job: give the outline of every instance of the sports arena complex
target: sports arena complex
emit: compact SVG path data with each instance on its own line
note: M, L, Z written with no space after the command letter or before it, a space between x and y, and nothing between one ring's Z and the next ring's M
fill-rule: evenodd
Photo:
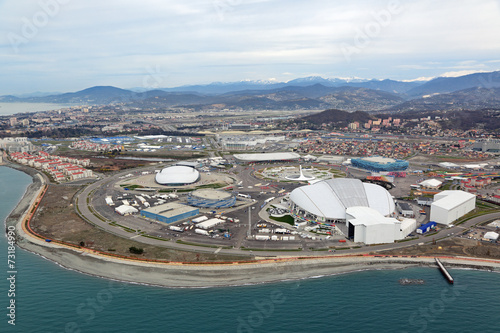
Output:
M295 189L290 193L291 211L296 219L322 224L341 224L345 234L356 242L361 242L366 244L391 243L395 240L404 238L416 228L416 220L408 219L401 221L394 218L395 212L395 203L390 193L384 188L376 184L364 183L357 179L338 178L321 181L314 184L300 187Z
M402 171L407 169L409 165L408 161L400 160L378 156L370 156L372 157L355 158L351 159L351 163L353 166L367 170L380 172L381 171Z

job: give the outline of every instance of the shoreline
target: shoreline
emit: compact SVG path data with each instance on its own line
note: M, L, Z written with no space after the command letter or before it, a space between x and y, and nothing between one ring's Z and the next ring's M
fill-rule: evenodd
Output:
M299 259L277 262L228 265L187 265L148 263L129 263L118 259L98 258L94 255L78 254L68 249L52 249L31 243L22 248L67 269L92 276L134 284L172 288L191 288L228 287L254 285L319 278L368 270L395 270L416 267L436 268L433 258L386 258L364 257L331 257L320 259ZM500 273L500 262L475 262L474 259L454 258L443 260L448 269L472 269Z
M367 270L403 269L411 267L435 267L433 257L378 257L357 255L347 256L329 256L309 258L304 257L298 258L294 257L259 261L248 263L210 264L158 263L152 262L127 260L100 255L84 250L66 248L58 244L49 243L24 232L22 225L26 215L43 187L45 181L34 171L8 162L3 165L27 173L33 180L16 206L5 219L6 226L15 225L17 234L17 245L24 250L31 252L64 268L88 275L135 284L174 288L197 288L239 286L316 278ZM440 257L447 268L464 268L500 272L500 260L459 257Z

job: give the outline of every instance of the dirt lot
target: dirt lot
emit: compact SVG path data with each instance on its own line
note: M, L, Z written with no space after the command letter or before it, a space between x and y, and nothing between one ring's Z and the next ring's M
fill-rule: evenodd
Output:
M130 256L129 248L133 246L144 249L144 253L140 257L152 259L160 259L176 261L210 261L237 260L248 259L241 256L232 256L217 254L202 253L174 250L161 247L151 246L113 235L96 228L79 218L74 209L72 202L73 197L79 188L75 187L56 185L49 185L48 189L34 218L31 223L32 229L44 237L59 240L78 245L84 241L85 247L108 252Z
M426 255L430 256L437 255L450 255L465 256L487 258L500 259L500 244L491 243L455 237L451 239L438 242L434 245L433 244L418 246L412 246L407 248L381 252L382 254L395 255Z
M150 164L151 162L147 160L139 160L121 159L116 157L153 158L157 158L179 160L198 158L202 157L206 155L204 152L192 151L166 151L162 154L131 152L127 152L116 155L116 154L75 150L56 151L56 153L62 156L65 156L77 158L89 158L91 163L90 169L97 172L110 172L139 167Z

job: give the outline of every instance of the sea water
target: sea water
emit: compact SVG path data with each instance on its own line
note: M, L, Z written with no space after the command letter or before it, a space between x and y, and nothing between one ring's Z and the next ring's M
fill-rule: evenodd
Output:
M16 250L16 326L8 325L9 285L7 281L7 242L3 235L0 239L0 267L3 277L0 281L0 332L251 332L381 332L499 332L500 306L500 274L473 270L450 270L455 279L455 285L448 285L437 268L415 268L399 270L364 271L332 276L267 284L222 288L188 289L172 289L129 284L93 277L63 268L41 257L18 248ZM4 220L20 199L32 179L26 174L6 167L0 167L0 220ZM403 277L425 279L425 285L399 285L398 280Z
M20 113L29 113L33 112L46 111L57 110L70 107L72 105L68 104L44 103L33 103L16 102L12 103L0 103L0 115L14 115Z

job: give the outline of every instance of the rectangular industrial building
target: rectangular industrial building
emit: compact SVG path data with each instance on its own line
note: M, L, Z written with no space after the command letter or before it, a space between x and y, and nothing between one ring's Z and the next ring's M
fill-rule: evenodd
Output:
M159 221L159 222L170 223L176 222L199 214L199 209L197 208L178 203L172 202L141 210L141 216Z
M458 190L447 190L439 193L434 196L434 201L431 205L430 214L430 220L440 224L449 225L454 221L465 215L469 212L475 209L476 203L476 196L470 193Z
M415 200L417 200L417 204L421 206L430 206L432 204L433 200L432 198L426 197L420 197Z
M415 215L413 209L411 205L405 202L398 202L397 205L398 209L400 214L406 217Z
M403 218L399 226L400 229L399 233L399 237L397 234L396 240L399 240L403 239L416 230L417 225L417 221L415 219L411 218L405 218L404 220Z
M346 219L348 230L348 237L353 238L354 242L368 244L375 244L392 243L396 240L402 239L414 230L413 227L416 226L416 220L409 219L402 224L398 219L383 216L377 211L368 207L351 207L346 210Z

